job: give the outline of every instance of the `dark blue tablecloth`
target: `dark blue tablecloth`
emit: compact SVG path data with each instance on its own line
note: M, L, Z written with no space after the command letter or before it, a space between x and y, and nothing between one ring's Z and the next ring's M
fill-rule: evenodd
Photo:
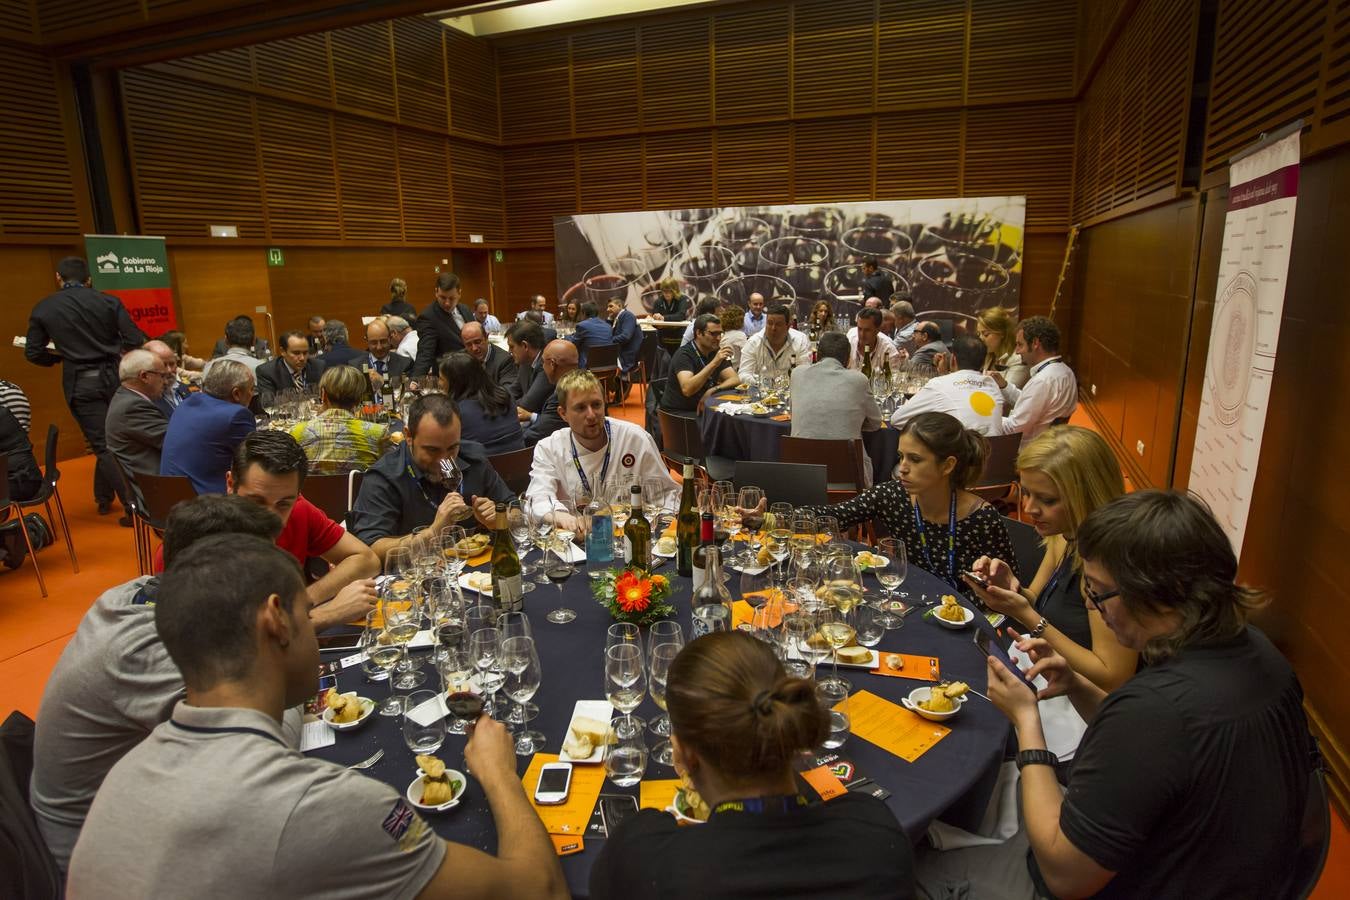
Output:
M854 735L838 752L854 761L859 771L893 793L887 802L912 839L917 840L935 817L969 829L976 827L985 811L1007 740L1008 726L1002 715L982 698L970 697L949 736L911 764ZM553 625L544 616L560 604L556 587L541 584L524 598L541 658L543 681L535 700L541 711L531 725L548 737L546 752L558 753L577 699L603 699L603 652L610 615L590 597L588 579L579 573L565 587L565 602L579 614L569 625ZM984 694L986 683L984 656L974 644L970 628L953 632L921 617L918 611L908 616L902 629L887 632L877 650L938 656L944 678L966 681ZM375 715L361 729L336 735L336 745L313 752L316 757L352 765L384 747L386 756L366 773L403 791L416 775L413 754L403 743L400 718ZM492 853L496 848L496 832L482 790L471 776L463 803L448 812L427 816L440 836ZM864 689L898 704L902 696L927 682L874 675L859 669L839 669L857 689ZM587 897L589 873L603 842L587 836L585 851L561 859L573 895ZM941 581L912 565L903 588L915 602L925 593L931 599L950 590ZM388 694L388 682L368 683L357 665L341 672L338 687L380 700ZM666 566L660 571L673 579L678 616L688 635L690 584ZM452 767L462 769L463 736L450 735L438 755ZM650 762L646 777L665 780L676 776L672 769ZM648 697L635 714L648 720L659 712ZM739 597L739 574L732 570L728 588ZM603 792L638 794L636 789L620 790L607 781ZM437 684L437 675L428 664L429 688ZM523 775L530 758L518 757L518 770ZM659 739L648 733L649 748ZM878 588L869 575L868 591ZM325 660L345 654L327 653Z
M698 420L706 454L734 460L752 460L772 462L780 460L779 438L790 433L791 421L777 421L770 416L753 416L746 414L728 416L717 410L723 402L746 402L743 394L721 394L708 398ZM861 433L865 449L873 467L873 484L889 480L898 458L898 433L888 425L880 429Z

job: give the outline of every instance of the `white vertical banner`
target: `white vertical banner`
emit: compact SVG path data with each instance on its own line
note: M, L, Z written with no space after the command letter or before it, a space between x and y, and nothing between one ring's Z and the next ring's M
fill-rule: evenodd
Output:
M1289 135L1236 160L1230 165L1229 200L1203 390L1189 488L1208 502L1240 557L1261 448L1276 359L1295 219L1300 157L1299 128Z

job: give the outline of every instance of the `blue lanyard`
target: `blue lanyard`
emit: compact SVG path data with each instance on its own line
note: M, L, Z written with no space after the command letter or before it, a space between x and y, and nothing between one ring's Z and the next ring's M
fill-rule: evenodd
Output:
M406 442L403 446L405 457L405 470L407 475L418 488L425 501L434 509L439 510L440 501L433 501L427 493L423 483L423 476L418 475L412 464ZM446 487L446 497L452 490ZM451 465L458 469L457 464L452 461ZM462 486L462 479L460 485Z
M579 461L579 456L574 437L569 429L569 439L571 443L571 457L582 485L583 491L587 496L594 496L590 483ZM598 484L604 485L612 448L611 424L607 417L605 421L606 442L606 450L598 480Z
M1037 612L1041 611L1046 601L1056 588L1064 572L1066 564L1070 561L1072 550L1066 547L1065 555L1056 567L1050 580L1038 595L1034 607Z
M944 580L956 587L955 577L956 573L955 560L956 532L956 490L951 493L949 516L948 541L948 573ZM940 574L935 571L924 524L917 499L913 499L911 503L916 527L928 570L934 574Z

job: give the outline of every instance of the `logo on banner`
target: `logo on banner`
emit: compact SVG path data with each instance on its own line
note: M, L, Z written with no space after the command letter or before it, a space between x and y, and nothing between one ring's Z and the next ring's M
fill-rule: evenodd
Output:
M105 274L120 274L121 270L120 265L120 260L116 253L109 251L108 253L101 255L96 258L96 262L99 272Z

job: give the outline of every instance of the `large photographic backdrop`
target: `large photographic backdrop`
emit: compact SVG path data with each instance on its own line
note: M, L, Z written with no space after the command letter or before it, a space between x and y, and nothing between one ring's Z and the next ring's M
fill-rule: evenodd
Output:
M836 315L849 316L862 302L862 261L875 256L896 287L891 300L910 300L917 311L948 314L934 318L966 319L979 309L998 304L1016 310L1019 306L1025 212L1025 196L854 202L833 204L705 208L579 215L554 218L558 294L563 302L623 298L630 310L650 311L662 278L675 278L691 301L713 294L744 306L749 293L760 292L770 301L793 302L802 318L819 299L830 303Z

